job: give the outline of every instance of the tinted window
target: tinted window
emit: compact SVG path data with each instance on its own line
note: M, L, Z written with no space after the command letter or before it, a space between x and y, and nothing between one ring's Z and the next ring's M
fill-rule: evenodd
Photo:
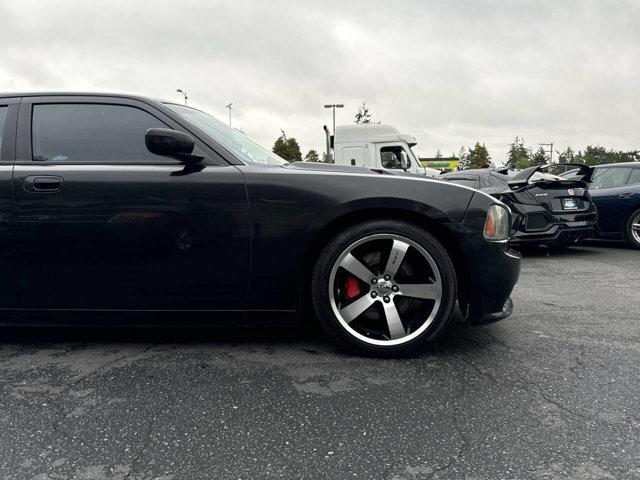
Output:
M4 127L8 109L8 107L4 106L0 106L0 150L1 152L2 143L2 139Z
M598 176L598 177L592 184L592 189L601 189L621 187L625 185L631 172L631 168L610 168L605 172Z
M166 162L168 158L155 155L148 151L145 145L145 133L150 128L166 128L167 126L145 111L128 106L97 104L47 104L33 106L32 133L33 159L40 161L100 162Z
M288 162L253 141L242 132L227 126L207 113L185 106L173 104L166 104L166 106L183 117L208 134L225 148L245 162L250 163L283 165Z
M600 176L601 175L610 170L611 169L605 168L595 168L595 170L592 176L592 180L594 180Z
M629 185L640 185L640 168L633 168L632 171L627 183Z
M406 161L406 168L411 168L411 162L406 152L402 146L388 146L380 148L380 153L381 167L389 169L402 169L402 163L403 157Z

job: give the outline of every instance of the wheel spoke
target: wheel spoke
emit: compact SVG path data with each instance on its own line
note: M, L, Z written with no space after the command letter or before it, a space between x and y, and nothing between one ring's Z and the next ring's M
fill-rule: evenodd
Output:
M635 223L632 225L632 229L636 230L640 230L640 223Z
M350 253L348 253L341 262L340 266L359 278L368 284L375 276L373 272L361 262L357 259Z
M340 310L340 314L347 323L351 322L360 315L368 308L372 305L375 300L369 295L365 295L352 303L346 307Z
M409 247L407 243L394 239L387 263L384 271L392 276L396 274L402 262Z
M406 335L406 332L400 318L398 310L393 302L384 303L384 311L390 335L391 339L395 339L403 337Z
M416 298L436 300L441 297L442 292L440 284L433 283L431 284L398 284L399 291L397 295Z

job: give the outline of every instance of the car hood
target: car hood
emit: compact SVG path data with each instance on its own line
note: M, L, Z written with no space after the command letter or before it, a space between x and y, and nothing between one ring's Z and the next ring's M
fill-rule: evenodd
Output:
M283 165L282 168L301 170L319 171L323 171L341 173L350 173L363 175L370 175L374 176L379 175L387 175L401 177L399 178L406 177L424 179L428 179L423 175L419 175L407 172L373 168L332 164L317 162L302 162L293 162Z

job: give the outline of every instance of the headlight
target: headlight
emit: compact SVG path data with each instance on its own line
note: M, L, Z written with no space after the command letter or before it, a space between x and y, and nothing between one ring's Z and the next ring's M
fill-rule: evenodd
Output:
M500 205L494 204L489 208L485 222L484 229L484 236L487 240L494 241L500 241L508 239L510 229L509 220L509 213L507 209Z

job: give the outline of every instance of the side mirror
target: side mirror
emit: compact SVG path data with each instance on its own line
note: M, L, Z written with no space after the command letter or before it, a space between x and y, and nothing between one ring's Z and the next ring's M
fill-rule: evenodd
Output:
M154 128L147 130L145 136L145 143L148 150L152 153L163 156L190 156L195 146L195 140L191 135L178 131L166 128Z

